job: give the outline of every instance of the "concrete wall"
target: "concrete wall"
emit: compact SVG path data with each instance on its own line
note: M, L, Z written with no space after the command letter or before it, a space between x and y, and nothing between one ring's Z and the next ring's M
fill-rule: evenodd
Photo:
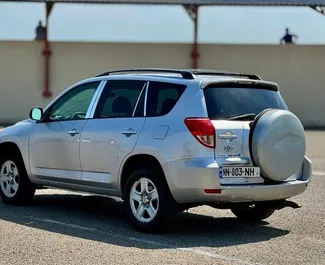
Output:
M323 79L325 72L325 46L295 46L243 45L213 45L205 44L200 46L201 55L199 64L200 68L211 68L259 74L263 79L274 81L279 83L282 94L290 108L303 122L305 126L325 126L325 90ZM52 43L51 72L51 89L54 96L70 85L84 78L112 69L135 67L158 67L191 68L191 59L189 55L191 51L191 44L130 44L108 43ZM45 106L50 100L42 98L44 67L44 60L41 54L43 44L36 42L0 42L0 122L10 122L26 118L32 106Z

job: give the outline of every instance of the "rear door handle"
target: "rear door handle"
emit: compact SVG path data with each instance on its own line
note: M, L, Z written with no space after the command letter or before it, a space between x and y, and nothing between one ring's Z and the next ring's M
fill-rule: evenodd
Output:
M131 128L130 128L126 131L122 131L122 135L123 134L127 136L128 136L138 133L136 131Z
M73 135L71 136L81 133L79 131L74 128L75 129L73 129L69 131L68 130L68 134Z

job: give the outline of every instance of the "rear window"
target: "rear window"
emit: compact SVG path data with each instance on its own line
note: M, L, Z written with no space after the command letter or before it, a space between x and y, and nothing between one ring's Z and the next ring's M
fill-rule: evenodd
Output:
M209 118L214 120L223 119L228 119L237 116L252 113L258 114L265 109L270 108L284 109L286 110L288 109L285 103L280 94L276 91L253 87L252 88L242 87L232 87L228 88L212 87L204 89L205 99Z

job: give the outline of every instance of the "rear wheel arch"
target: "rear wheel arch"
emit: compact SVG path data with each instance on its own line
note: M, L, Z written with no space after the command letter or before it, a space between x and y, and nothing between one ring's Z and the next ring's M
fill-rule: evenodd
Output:
M142 167L150 167L160 171L164 177L165 182L168 187L169 188L164 171L158 159L155 157L151 155L145 154L138 154L130 157L125 161L122 167L120 175L120 189L122 192L123 198L124 196L123 192L127 180L131 173L136 169L138 169Z
M173 218L179 211L181 209L171 194L162 166L155 156L140 154L129 157L123 166L121 177L121 189L123 194L123 198L130 224L138 230L144 232L154 233L167 231L171 226Z

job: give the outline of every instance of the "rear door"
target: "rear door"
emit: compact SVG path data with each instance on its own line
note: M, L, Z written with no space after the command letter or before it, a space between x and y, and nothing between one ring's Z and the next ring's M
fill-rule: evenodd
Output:
M275 87L268 87L260 85L248 84L247 85L230 83L228 84L212 84L204 88L204 92L208 115L214 125L216 134L216 138L215 157L219 165L223 167L230 166L238 166L243 167L244 172L245 168L253 165L251 160L249 142L250 128L250 124L259 113L265 109L271 108L284 109L288 109L280 94ZM224 180L226 183L257 182L263 182L262 178L246 178L238 179Z
M80 151L80 158L82 169L82 179L86 184L106 189L116 189L118 181L118 171L121 160L133 150L145 121L144 112L144 105L147 83L146 81L130 80L108 80L100 97L92 119L88 120L81 134Z

